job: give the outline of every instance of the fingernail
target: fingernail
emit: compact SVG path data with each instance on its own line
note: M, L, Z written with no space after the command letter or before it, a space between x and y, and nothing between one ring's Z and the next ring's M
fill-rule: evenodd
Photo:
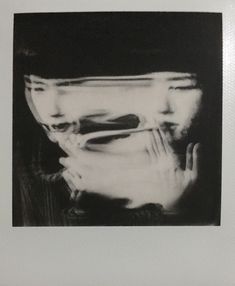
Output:
M193 148L194 144L190 142L188 145L188 148Z

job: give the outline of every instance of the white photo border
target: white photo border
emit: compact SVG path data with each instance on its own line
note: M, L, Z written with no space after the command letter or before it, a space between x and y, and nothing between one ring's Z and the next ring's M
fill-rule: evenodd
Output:
M175 285L232 286L235 282L233 265L235 265L235 212L234 208L235 198L235 177L233 173L235 165L234 147L235 141L235 99L233 94L235 86L235 65L233 61L235 57L235 1L208 0L148 1L72 0L68 1L56 0L47 1L13 0L9 1L3 0L0 4L0 31L1 41L0 46L1 94L0 98L1 140L0 159L1 163L0 190L0 285L8 286L75 285L108 285L114 286L121 285L157 285L166 286ZM223 14L223 146L222 169L222 201L221 226L153 227L70 227L62 228L58 227L48 228L44 227L16 228L12 227L12 123L13 25L14 13L39 12L79 12L82 11L160 11L217 12Z

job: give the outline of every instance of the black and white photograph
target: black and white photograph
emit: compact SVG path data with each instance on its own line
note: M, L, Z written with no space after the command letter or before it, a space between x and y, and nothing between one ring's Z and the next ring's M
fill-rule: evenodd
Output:
M54 13L14 13L13 58L13 152L12 225L16 227L45 226L161 226L220 226L221 220L222 101L222 13L177 12L58 12Z

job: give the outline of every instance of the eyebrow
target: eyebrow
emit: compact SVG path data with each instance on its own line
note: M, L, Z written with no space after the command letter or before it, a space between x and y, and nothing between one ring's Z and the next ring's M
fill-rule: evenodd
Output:
M128 83L128 85L132 83L135 84L138 82L142 85L147 86L145 85L149 85L150 81L154 79L152 77L138 76L119 76L117 77L87 77L79 79L71 79L65 80L58 82L55 83L56 86L66 86L79 84L82 85L95 87L98 86L110 86Z
M166 80L171 81L177 81L191 79L196 79L196 75L192 75L188 76L180 76L176 77L178 76L174 77L171 77Z
M49 82L53 85L59 87L63 87L75 85L78 85L90 87L101 87L126 85L130 86L131 84L136 85L137 81L140 86L149 86L154 77L145 75L137 75L133 76L107 76L99 77L101 76L87 77L74 78L62 79L52 79L47 80L48 82L46 82L38 80L31 79L27 76L25 76L25 80L26 84L36 84L45 85L43 86L50 84Z
M26 76L24 76L24 78L25 82L29 83L32 84L30 83L39 84L46 85L46 83L42 81L36 80L31 80L30 77Z

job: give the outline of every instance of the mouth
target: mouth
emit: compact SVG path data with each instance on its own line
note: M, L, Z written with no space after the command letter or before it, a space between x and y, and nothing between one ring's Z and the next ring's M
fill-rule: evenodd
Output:
M169 122L165 121L167 122L162 122L160 125L160 129L164 132L168 132L173 133L179 124L173 122Z
M133 114L129 114L110 120L95 119L89 118L85 118L80 120L81 127L79 132L86 137L92 137L89 139L89 143L94 144L106 144L114 140L128 137L131 135L127 132L122 132L123 130L127 130L137 128L140 122L138 116ZM98 135L93 137L94 134Z
M70 131L74 133L78 133L79 125L77 122L60 122L62 123L53 124L49 125L41 123L42 126L46 129L51 132L60 133L64 133Z
M139 124L140 122L139 117L133 114L128 114L123 116L117 117L114 119L110 120L99 118L85 117L80 119L80 133L82 134L86 134L94 132L104 131L117 130L127 129L136 128Z
M90 116L85 116L77 122L62 122L55 124L48 125L41 123L41 124L46 130L50 132L61 133L69 133L80 134L84 136L89 138L89 143L94 144L106 144L114 140L119 139L125 138L130 136L130 132L125 132L125 130L134 130L139 126L140 122L139 117L133 114L129 114L117 117L111 120L107 120L101 116L94 115Z

